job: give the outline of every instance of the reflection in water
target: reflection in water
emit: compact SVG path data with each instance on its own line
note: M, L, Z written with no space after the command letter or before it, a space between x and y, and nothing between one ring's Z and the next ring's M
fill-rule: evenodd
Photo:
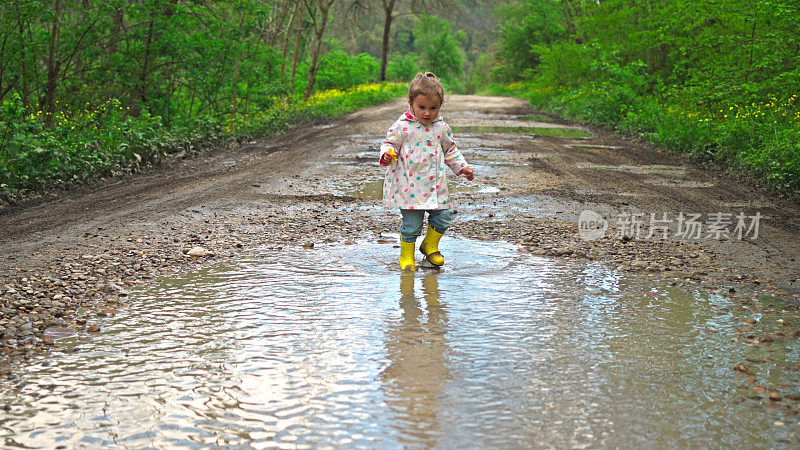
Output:
M449 377L446 362L448 347L446 338L447 324L446 311L441 303L438 281L439 271L433 271L422 278L422 296L415 295L415 277L413 273L401 273L400 290L401 320L390 323L386 335L386 352L389 364L381 375L387 394L389 406L397 418L393 426L397 427L403 443L423 443L427 446L435 445L435 437L439 429L440 398L444 383Z
M265 250L226 265L211 266L186 277L160 280L132 294L130 306L104 324L102 334L66 337L56 342L52 359L21 362L13 378L0 385L0 442L6 447L93 447L202 448L224 446L247 448L384 447L499 448L538 447L670 448L765 447L800 445L791 397L798 386L794 341L776 342L767 347L750 347L731 341L744 319L722 295L686 292L645 278L621 274L595 263L534 257L507 244L455 238L442 242L449 262L443 271L397 275L394 249L390 245L326 246L292 252ZM757 387L786 385L786 401L757 400ZM754 373L751 383L731 368L747 360Z

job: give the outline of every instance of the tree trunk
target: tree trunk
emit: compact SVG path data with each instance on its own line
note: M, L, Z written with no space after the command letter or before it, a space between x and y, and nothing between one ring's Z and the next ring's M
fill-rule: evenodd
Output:
M318 32L316 33L316 40L314 48L312 52L312 60L309 66L309 70L306 89L303 96L304 100L308 98L313 90L314 85L316 81L316 75L318 70L319 58L322 46L322 33ZM326 22L326 19L322 20Z
M8 87L3 90L3 83L6 67L4 61L6 61L5 54L6 45L8 40L8 35L3 36L2 44L0 47L0 102L2 99L11 88L13 88L14 83L16 83L16 79L8 83Z
M58 40L60 12L60 0L55 0L54 7L54 15L48 49L47 68L47 78L44 102L45 122L47 126L51 125L53 116L55 112L55 99L58 82L58 76L60 69L60 63L57 56L56 47Z
M289 40L292 28L295 21L300 10L301 2L298 1L295 5L295 9L290 18L289 24L286 29L283 46L282 52L281 75L284 76L285 74L285 69L286 59L288 52ZM294 69L293 67L292 80L294 80Z
M564 15L564 24L568 35L578 44L583 44L584 42L582 37L578 35L578 29L576 25L576 20L575 18L580 16L580 6L575 5L572 0L564 0L562 3L562 12Z
M147 103L147 82L150 70L151 46L154 36L154 26L155 18L151 18L148 27L148 31L144 45L144 49L140 71L135 92L135 99L141 102L142 104ZM141 105L136 105L135 110L135 114L139 114Z
M299 58L302 46L303 40L303 26L300 26L297 32L293 57L292 69L291 73L290 86L293 96L296 77L297 67L299 62Z
M30 108L30 99L32 92L30 85L27 60L23 57L21 60L20 68L22 80L22 103L26 108ZM22 55L26 54L24 43L30 41L25 39L25 24L18 18L18 24L19 34L18 36L21 47L23 50Z
M240 72L240 56L242 52L239 48L235 53L234 65L234 69L232 77L232 81L231 85L233 100L233 109L232 113L235 114L238 112L238 104L239 100L238 95L238 80ZM244 27L245 19L246 19L243 13L240 17L238 26L240 30Z
M125 27L123 9L120 7L115 10L112 14L112 22L114 26L114 31L111 33L117 37L110 40L109 45L107 49L107 54L111 55L115 54L118 50L118 44L120 40L119 36L123 35Z
M14 75L5 88L4 90L3 88L1 93L0 91L0 101L3 101L2 100L9 91L14 88L19 78L19 76L18 75Z
M269 46L275 47L276 41L281 34L280 32L283 28L283 25L289 12L289 1L284 2L279 14L279 18L277 20L277 25L274 29L274 32L272 32L269 41ZM290 19L290 23L288 28L291 28L291 16ZM301 4L298 0L297 5Z
M304 100L308 98L313 90L316 79L316 75L319 68L319 59L322 48L323 38L328 20L328 13L331 6L335 0L323 0L318 4L320 11L321 21L315 25L315 37L316 39L314 48L312 52L312 60L309 66L309 70L306 89L303 96Z
M382 49L381 56L380 81L386 81L389 47L389 41L393 16L393 11L395 3L395 0L390 0L384 3L385 19L384 23Z

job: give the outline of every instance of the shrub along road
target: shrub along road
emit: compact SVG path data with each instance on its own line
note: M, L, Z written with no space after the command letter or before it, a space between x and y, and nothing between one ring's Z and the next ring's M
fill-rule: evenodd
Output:
M0 350L7 356L5 370L13 370L14 358L61 348L53 342L64 333L102 333L103 320L124 307L131 287L157 276L169 276L264 245L299 253L316 243L355 245L360 240L390 242L399 221L395 212L382 210L378 196L370 193L384 173L377 163L377 147L387 128L404 109L402 99L340 118L296 128L281 136L185 160L175 160L141 174L111 180L0 210ZM477 174L474 183L452 177L457 212L451 233L471 238L515 242L527 251L556 258L584 258L602 262L623 272L639 272L680 285L696 286L730 295L745 307L758 308L757 295L784 297L795 313L800 302L799 221L798 205L765 194L757 188L714 170L695 167L690 161L608 133L537 115L522 100L502 97L451 96L444 105L442 116L454 127L456 140ZM577 226L579 215L583 214L609 226L598 239L584 240Z

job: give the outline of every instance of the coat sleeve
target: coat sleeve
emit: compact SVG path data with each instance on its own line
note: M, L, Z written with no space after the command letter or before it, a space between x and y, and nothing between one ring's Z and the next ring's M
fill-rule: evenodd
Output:
M468 164L461 153L452 137L452 131L449 125L445 124L443 132L442 132L440 141L444 157L445 163L456 174L460 173Z
M403 140L403 136L402 125L400 121L396 121L388 130L386 139L381 142L379 159L387 152L391 149L394 149L395 153L399 155Z

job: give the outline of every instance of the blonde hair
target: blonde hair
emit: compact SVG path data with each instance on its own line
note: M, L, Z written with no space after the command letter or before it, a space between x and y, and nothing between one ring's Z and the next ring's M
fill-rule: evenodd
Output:
M424 95L430 97L438 97L442 104L444 101L444 91L442 85L434 73L430 72L423 73L418 73L409 85L408 96L409 102L413 103L414 99L419 95Z

